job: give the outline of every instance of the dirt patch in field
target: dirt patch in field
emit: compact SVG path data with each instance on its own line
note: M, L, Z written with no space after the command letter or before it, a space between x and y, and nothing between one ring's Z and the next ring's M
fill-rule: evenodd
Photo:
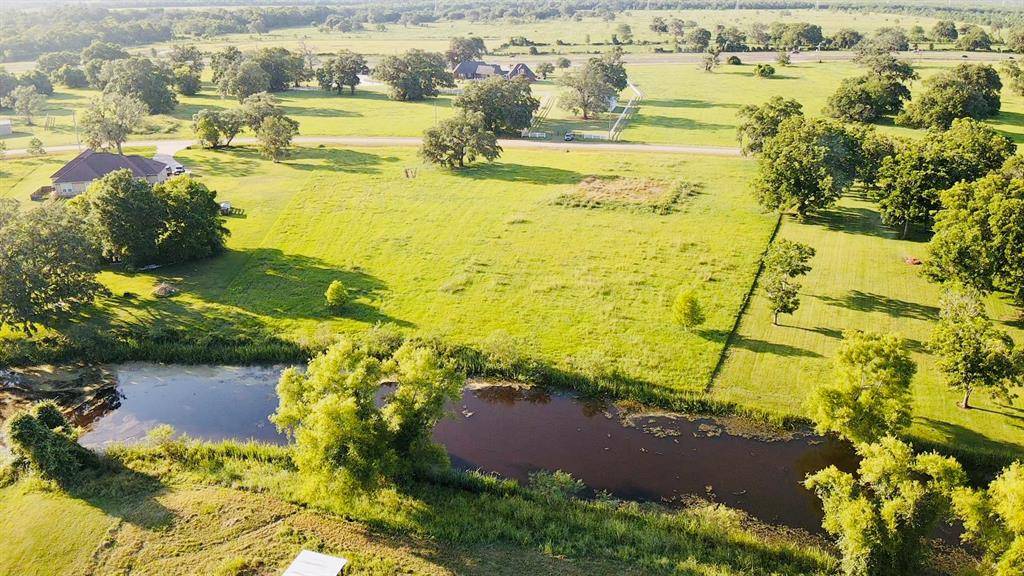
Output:
M574 188L556 198L555 203L563 206L587 208L621 208L638 209L659 214L666 214L675 211L682 200L698 193L701 185L688 182L671 182L657 179L591 176L586 176Z
M602 178L594 176L588 176L577 185L576 194L581 197L596 202L609 202L647 203L656 201L669 191L670 184L659 180L640 178Z

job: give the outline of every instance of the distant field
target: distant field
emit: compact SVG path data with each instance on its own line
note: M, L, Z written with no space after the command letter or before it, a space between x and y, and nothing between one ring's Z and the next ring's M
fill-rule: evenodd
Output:
M244 322L286 337L299 339L329 330L356 331L389 321L415 332L440 334L454 341L478 344L503 333L522 340L528 349L557 364L599 356L619 360L624 369L656 386L699 391L705 386L776 219L751 203L745 184L755 167L752 160L685 156L508 150L498 162L455 174L422 165L413 148L355 150L303 148L293 160L277 165L257 158L252 150L187 151L178 158L246 215L228 220L232 234L227 255L204 262L134 276L107 272L102 278L118 294L128 291L145 296L136 300L115 298L103 304L100 316L112 315L111 322L153 322L207 331ZM691 180L705 185L700 194L685 199L675 214L662 215L625 209L586 209L552 205L555 198L588 176ZM709 310L708 334L686 334L669 320L669 309L678 289L698 286ZM60 164L55 158L9 161L8 194L23 200ZM358 297L345 313L335 317L324 308L323 291L337 277L356 290ZM156 301L145 295L162 279L183 287L182 297ZM415 179L404 178L406 167L419 170Z
M208 51L231 44L242 50L279 45L294 49L303 44L320 53L329 53L345 48L371 55L394 54L413 48L437 51L446 50L450 37L474 35L482 38L492 51L513 37L523 36L534 42L545 45L537 48L544 53L569 54L606 49L620 24L626 23L632 28L635 44L622 46L626 51L651 53L655 44L670 47L673 39L667 34L659 35L649 29L652 18L692 20L704 28L713 29L715 25L736 26L745 32L753 22L768 24L775 21L794 22L805 21L821 25L826 36L841 28L850 27L866 33L887 26L910 27L918 23L928 31L936 19L873 13L847 13L828 10L667 10L663 11L633 11L621 14L612 22L590 17L577 21L561 19L535 22L514 20L494 22L447 21L416 26L388 25L385 31L368 30L354 33L322 32L313 26L275 30L263 35L237 34L208 39L196 39L196 43ZM158 52L168 49L171 43L162 43L135 49L144 53L155 47ZM517 47L507 50L512 53L527 53L528 47ZM568 46L555 46L557 40L564 42Z
M801 307L794 316L780 316L781 326L773 326L767 302L759 291L741 322L738 337L727 352L727 360L712 388L713 396L791 414L803 414L803 402L815 384L831 378L832 359L845 329L894 331L905 338L920 369L914 381L914 424L910 432L918 437L966 450L1002 449L1024 454L1024 410L992 401L983 393L975 394L975 409L964 411L955 406L961 395L946 388L926 347L938 314L939 288L922 277L920 268L904 263L904 257L926 257L926 243L922 240L900 240L881 224L873 203L850 196L836 207L803 224L787 218L778 235L806 243L817 249L812 271L802 280ZM1024 343L1024 330L1019 311L1002 298L991 298L988 311L1009 330L1018 344Z
M799 99L808 115L820 115L827 99L842 79L863 72L852 62L832 62L816 63L808 62L777 68L777 78L762 79L752 76L752 65L731 66L722 64L714 73L705 73L697 64L632 64L627 67L632 80L647 94L637 115L628 123L620 138L624 141L734 147L738 108L745 104L758 104L775 95ZM446 95L420 102L396 102L387 98L385 85L367 83L359 88L354 96L327 93L316 89L293 90L277 94L288 115L299 121L302 135L371 136L420 136L426 128L452 114L452 96ZM47 110L36 119L35 126L26 126L20 118L14 118L14 134L3 139L9 149L25 148L34 135L47 146L75 144L75 116L98 92L60 88L48 101ZM180 104L171 114L148 117L133 138L144 140L161 139L192 139L191 116L201 108L221 109L239 105L234 99L222 99L208 83L201 94L191 97L179 96ZM557 76L534 84L534 94L543 101L549 99L553 104L540 129L557 139L567 130L607 133L616 116L608 113L587 122L557 107ZM1007 85L1002 91L1003 112L988 123L1020 142L1024 142L1024 97L1012 93ZM950 62L917 62L917 66L923 78L954 65ZM888 120L880 127L886 132L910 136L923 132L893 127ZM624 101L632 94L628 88L623 94ZM920 81L912 89L920 90Z
M773 96L793 98L802 103L805 114L820 117L827 100L843 78L863 73L863 69L850 62L825 62L821 63L800 63L785 67L776 66L776 78L764 79L753 76L753 65L732 66L723 64L712 73L705 72L697 64L678 64L670 65L640 64L628 66L630 77L646 94L639 111L622 135L624 141L724 146L736 146L737 111L742 105L762 103ZM1002 113L987 122L1019 143L1024 142L1024 98L1009 89L1009 79L1003 78ZM912 93L922 90L922 80L956 64L951 62L916 62L915 67L923 78L912 85ZM922 131L896 127L888 119L879 127L883 132L906 136L921 135Z

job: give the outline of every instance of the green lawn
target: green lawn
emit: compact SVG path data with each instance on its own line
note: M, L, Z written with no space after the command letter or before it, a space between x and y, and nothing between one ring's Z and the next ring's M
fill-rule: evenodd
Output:
M92 322L185 326L198 332L245 324L299 341L334 330L359 331L379 322L392 322L414 332L441 335L453 341L477 344L505 334L518 339L544 359L562 366L598 356L617 360L627 372L658 387L703 390L775 222L774 216L762 213L750 200L745 184L755 167L752 160L656 155L508 150L499 162L455 173L422 166L413 148L349 150L304 147L294 159L275 166L245 148L218 152L190 149L179 158L245 215L228 219L230 252L216 259L145 274L104 273L103 278L118 296L127 290L143 296L132 300L116 297L104 302ZM655 178L668 182L684 179L704 184L701 193L683 200L678 212L664 216L624 209L584 209L552 205L553 200L588 175ZM697 286L709 312L708 333L685 334L667 319L671 302L679 289ZM24 199L58 162L57 158L9 161L14 173L26 173L3 193ZM356 300L338 317L324 309L323 291L334 278L355 289ZM158 301L147 297L153 284L166 279L185 291L179 298ZM405 178L406 167L419 170L415 179Z
M914 423L910 433L920 438L964 450L1003 450L1024 454L1024 410L993 401L983 394L976 394L975 408L966 412L955 406L961 395L946 388L926 347L938 313L939 288L924 279L918 267L905 264L904 257L926 257L926 243L921 240L901 240L881 225L873 203L852 196L827 212L804 223L786 219L779 236L807 243L817 250L812 270L803 280L800 309L792 316L781 316L781 326L772 326L769 305L759 291L742 319L737 337L727 352L727 359L712 387L712 396L789 414L803 414L803 402L815 384L831 377L831 361L845 329L894 331L905 338L920 369L914 381ZM992 297L988 311L1009 329L1019 346L1024 342L1020 313L1003 299Z

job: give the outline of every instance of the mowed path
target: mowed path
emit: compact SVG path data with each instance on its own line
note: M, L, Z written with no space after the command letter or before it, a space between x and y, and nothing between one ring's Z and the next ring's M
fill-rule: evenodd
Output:
M596 151L655 153L669 153L734 157L741 156L740 148L730 147L696 146L658 144L551 142L508 139L500 139L499 144L505 148L562 150L574 149L579 150ZM355 137L333 136L298 136L293 139L294 144L327 144L339 146L370 147L392 147L419 146L423 140L418 137ZM131 146L156 147L158 155L174 156L178 152L196 143L194 140L132 140L125 144ZM81 149L78 145L47 146L47 153L73 152ZM234 138L234 144L253 144L258 141L252 137ZM16 149L7 151L8 156L19 156L28 154L27 149Z

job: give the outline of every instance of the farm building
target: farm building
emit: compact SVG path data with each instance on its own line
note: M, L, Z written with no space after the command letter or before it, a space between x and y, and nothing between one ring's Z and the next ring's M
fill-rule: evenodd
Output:
M536 81L537 78L533 71L524 63L518 63L513 66L510 71L505 71L500 65L487 63L478 61L465 61L460 63L452 69L452 73L455 78L459 80L480 80L495 76L501 76L510 79L521 77L525 78L530 82Z
M69 198L84 192L93 181L117 170L128 169L138 178L153 184L167 180L166 164L145 157L134 155L124 155L102 152L96 152L90 149L83 152L70 161L51 176L53 193L58 197Z

